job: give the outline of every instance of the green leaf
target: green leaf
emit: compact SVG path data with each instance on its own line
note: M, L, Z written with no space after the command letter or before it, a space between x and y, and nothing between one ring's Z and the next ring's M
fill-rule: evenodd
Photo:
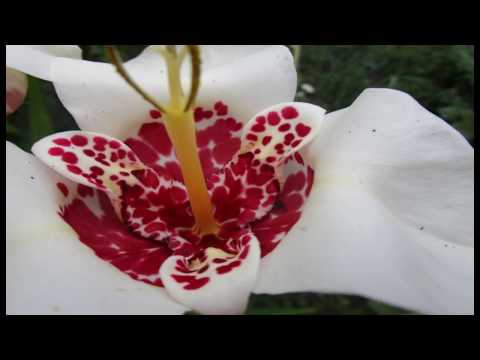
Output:
M318 308L314 307L294 308L296 307L288 308L279 308L271 307L269 308L264 308L252 309L247 312L247 315L309 315L318 313Z
M29 113L30 143L32 144L44 137L52 133L53 133L53 127L50 115L47 109L44 96L41 90L41 84L39 80L29 77L28 104L29 102Z
M7 117L6 122L6 133L9 135L19 135L20 133L18 129L10 123L9 119Z

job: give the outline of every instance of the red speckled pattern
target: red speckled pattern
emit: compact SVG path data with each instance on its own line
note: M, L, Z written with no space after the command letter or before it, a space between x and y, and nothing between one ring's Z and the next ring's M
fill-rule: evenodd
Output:
M93 249L96 254L133 278L162 287L159 270L163 262L172 254L184 256L184 260L179 262L171 276L187 290L202 288L210 279L202 274L214 269L217 275L226 274L240 266L247 255L251 233L259 241L262 257L270 253L298 220L313 182L313 169L306 164L295 148L309 132L309 126L296 120L298 113L292 106L259 117L242 133L242 124L229 114L228 106L219 100L210 108L195 108L199 153L209 191L215 210L215 216L221 226L219 235L200 238L190 231L194 222L179 165L159 112L152 110L136 135L127 139L124 144L105 137L90 137L79 134L69 137L54 138L48 151L49 155L60 160L70 173L84 179L76 189L68 189L64 183L56 184L66 199L60 215L78 234L83 243ZM222 257L209 258L205 251L211 247L219 249L226 254ZM81 165L85 157L97 163L86 168Z

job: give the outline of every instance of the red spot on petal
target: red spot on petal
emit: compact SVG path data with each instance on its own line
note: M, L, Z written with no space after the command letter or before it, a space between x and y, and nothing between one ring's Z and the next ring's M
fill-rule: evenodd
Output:
M71 144L70 140L69 140L65 138L59 138L52 141L54 142L54 143L61 146L70 146Z
M272 139L272 136L265 136L262 140L262 144L264 145L268 145Z
M150 110L150 116L154 119L160 118L162 115L160 111L156 110Z
M310 133L311 129L311 127L304 125L306 124L300 123L297 125L296 125L295 129L297 133L300 137L304 137L308 135Z
M114 149L116 149L120 148L121 144L120 142L113 140L112 139L109 143L109 146Z
M199 121L203 120L203 109L200 107L196 107L194 111L194 118L195 122L199 122Z
M256 124L252 126L251 130L255 132L261 132L265 131L265 126L260 124Z
M122 149L119 149L117 153L118 154L118 158L120 159L124 159L126 155L126 151Z
M306 194L308 197L310 193L313 185L314 173L313 169L310 167L308 167L307 180L307 185Z
M94 143L98 144L99 145L105 145L109 142L104 138L99 136L95 136L93 139Z
M258 140L258 137L256 135L252 134L247 134L246 138L247 140L256 141Z
M266 121L266 118L263 116L259 116L256 118L256 122L261 125L265 125Z
M49 149L48 153L53 156L59 156L63 155L64 151L63 148L57 147L53 147Z
M56 185L57 187L62 193L65 197L67 197L69 193L69 191L67 187L64 183L58 182Z
M99 176L97 175L102 175L104 174L104 170L102 168L95 166L91 166L93 167L90 167L91 172L96 175Z
M286 107L281 110L282 116L286 119L293 119L299 116L298 112L294 107L290 106L289 106L287 107Z
M277 129L281 132L285 132L289 130L290 130L291 126L290 124L283 124Z
M294 148L298 146L301 142L301 140L297 140L295 141L291 144L292 148Z
M281 120L279 114L275 112L269 112L267 116L268 123L271 125L275 126L275 125L279 124L280 120Z
M70 152L67 152L62 155L62 161L63 161L70 164L75 164L78 162L78 158L74 153Z
M219 274L223 274L227 273L231 271L236 267L240 266L241 265L241 261L240 260L236 260L231 263L217 268L216 271Z
M83 151L86 156L93 157L95 156L95 152L94 151L89 149L87 149L83 150Z
M304 165L304 161L300 154L297 151L294 155L295 160L299 163L299 164Z
M80 135L75 135L71 138L71 142L76 146L83 146L87 145L88 141L87 137Z
M284 144L286 145L290 145L292 141L293 141L295 137L294 134L290 133L289 133L285 135L284 140Z
M217 114L217 115L222 116L227 115L228 111L228 106L226 106L223 102L219 101L214 104L214 109L216 110Z
M77 188L77 191L80 196L83 197L93 196L94 194L94 192L92 188L84 185L83 184L79 184Z
M237 122L233 128L233 131L239 131L243 128L243 124L239 122Z
M72 165L68 165L67 168L69 171L75 174L81 174L82 172L82 171L79 167Z
M186 283L186 284L183 289L190 290L195 290L200 288L207 284L209 282L209 278L208 277L197 279L192 275L177 275L173 274L172 278L179 283Z

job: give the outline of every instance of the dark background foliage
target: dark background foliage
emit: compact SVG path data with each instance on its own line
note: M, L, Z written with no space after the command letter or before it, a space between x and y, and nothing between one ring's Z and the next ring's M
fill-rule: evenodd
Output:
M474 47L469 45L439 46L410 46L384 45L362 46L358 45L324 46L300 46L298 62L299 84L297 99L314 103L332 111L349 106L364 89L370 87L386 87L404 91L412 95L425 107L445 120L460 131L473 145L474 139L473 95L474 79ZM35 141L51 133L79 128L60 103L51 84L37 79L29 78L29 89L25 104L6 121L7 140L12 141L28 152ZM248 314L404 314L413 312L357 296L302 293L272 296L268 295L252 295L248 310ZM82 45L84 58L96 61L106 61L103 47L98 45ZM120 45L119 48L124 59L128 59L140 53L145 46L139 45Z

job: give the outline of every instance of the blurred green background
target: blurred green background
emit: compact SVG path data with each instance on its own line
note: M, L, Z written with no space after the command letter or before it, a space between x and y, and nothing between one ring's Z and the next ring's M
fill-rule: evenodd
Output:
M474 47L469 45L442 46L354 45L330 46L310 45L290 46L296 57L299 80L297 99L317 104L331 111L349 106L364 89L370 87L386 87L406 91L415 98L425 107L445 120L462 133L473 146L474 140L473 93L474 81ZM6 123L6 138L27 151L35 141L54 132L78 129L73 119L60 103L51 84L37 79L29 78L29 88L26 102L17 112L11 115ZM357 296L300 293L284 295L252 295L248 310L248 314L407 314L413 312ZM107 61L101 45L82 45L84 59L98 61ZM144 49L144 45L118 45L119 50L125 60L136 56Z

